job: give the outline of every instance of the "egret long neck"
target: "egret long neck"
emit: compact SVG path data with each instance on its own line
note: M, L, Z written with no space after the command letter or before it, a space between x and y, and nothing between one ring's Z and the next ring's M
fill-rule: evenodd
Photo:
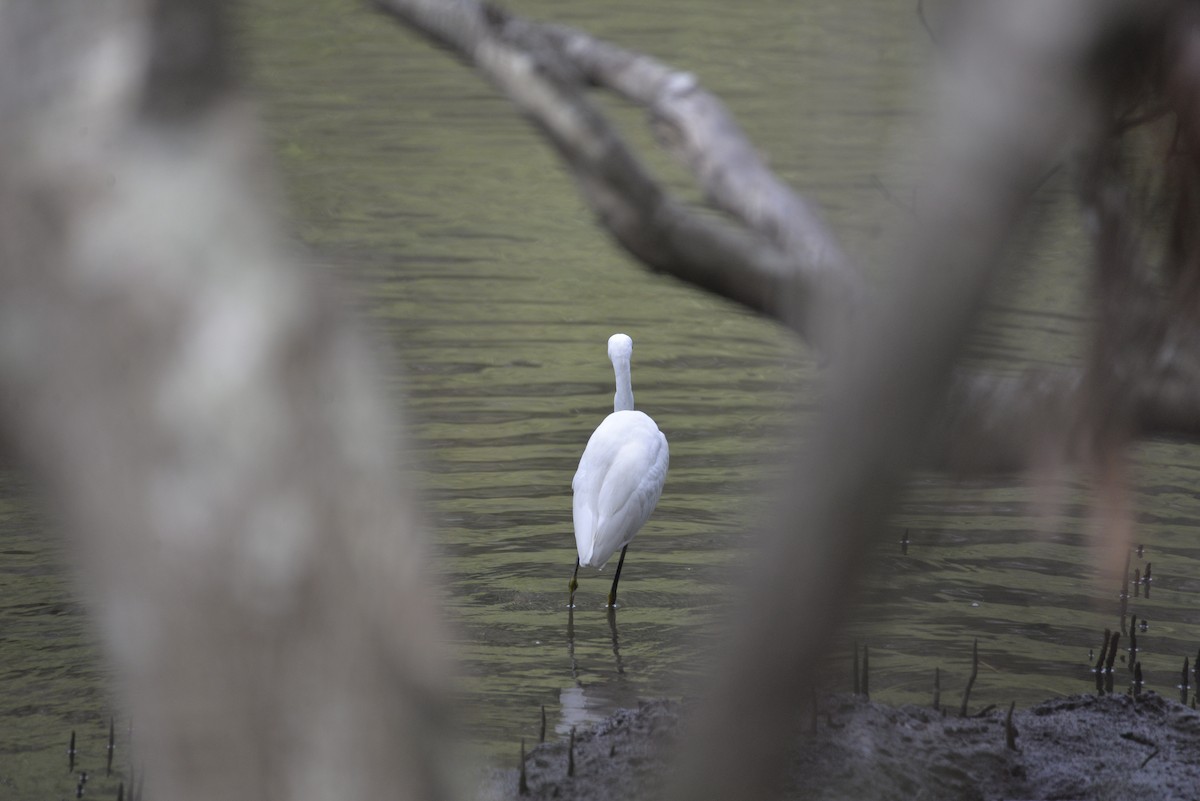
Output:
M618 358L613 360L616 382L616 392L614 398L614 411L634 410L634 401L631 383L630 362L629 358Z

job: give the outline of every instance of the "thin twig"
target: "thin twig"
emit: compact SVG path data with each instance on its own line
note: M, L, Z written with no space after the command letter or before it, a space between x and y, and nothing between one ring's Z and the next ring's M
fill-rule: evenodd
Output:
M972 669L964 691L960 708L960 717L966 718L970 693L978 673L978 642L977 638L973 641L972 664Z

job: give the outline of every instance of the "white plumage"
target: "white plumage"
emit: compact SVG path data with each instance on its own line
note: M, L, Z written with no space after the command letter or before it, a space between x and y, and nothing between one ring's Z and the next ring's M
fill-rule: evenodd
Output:
M615 411L606 418L591 436L572 485L574 491L573 516L580 565L587 567L603 567L615 552L628 544L647 520L660 497L668 465L667 440L650 417L639 411Z
M615 334L609 339L608 353L614 368L616 383L613 413L607 416L590 437L573 480L573 515L578 559L570 587L572 606L579 566L601 568L619 548L621 555L608 600L610 607L615 605L616 592L626 548L651 514L661 494L668 467L669 453L666 438L648 415L634 410L630 371L632 340L624 334Z

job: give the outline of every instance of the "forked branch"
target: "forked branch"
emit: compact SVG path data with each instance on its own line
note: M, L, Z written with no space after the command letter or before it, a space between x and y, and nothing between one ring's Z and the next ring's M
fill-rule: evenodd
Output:
M831 323L852 317L861 295L861 279L813 207L772 174L718 99L701 88L694 76L568 28L525 21L471 0L375 0L379 6L468 61L519 106L552 143L579 181L584 197L612 237L643 263L781 320L822 349L829 347ZM728 215L716 218L679 202L650 175L612 123L587 96L589 86L602 86L647 109L661 140L687 163L712 203Z

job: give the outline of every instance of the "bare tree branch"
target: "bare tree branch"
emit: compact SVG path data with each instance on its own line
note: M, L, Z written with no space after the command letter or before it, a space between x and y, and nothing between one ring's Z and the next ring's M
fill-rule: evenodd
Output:
M644 263L785 321L831 356L864 320L875 314L859 275L814 207L772 174L722 105L693 76L569 28L530 22L466 0L376 0L378 5L443 44L474 65L520 106L552 141L576 176L586 199L615 238ZM1044 435L1055 436L1055 450L1070 459L1086 452L1090 432L1076 405L1081 376L1072 369L1057 375L1041 370L1017 379L960 372L946 401L933 443L926 451L928 464L964 471L983 471L1023 466L1044 450ZM587 86L599 86L647 109L661 141L689 167L712 204L732 216L731 223L693 212L669 195L641 166L612 125L585 95ZM1187 412L1189 392L1193 406L1200 406L1200 381L1187 354L1194 350L1180 335L1171 336L1181 350L1160 347L1139 357L1156 371L1123 385L1135 428L1142 433L1200 436L1200 427ZM1013 403L1022 389L1031 389L1043 404ZM944 60L954 57L955 38L940 43ZM1046 394L1057 388L1067 394L1053 400ZM1041 174L1042 181L1057 168L1053 165ZM1021 442L1032 448L1018 453Z
M1016 376L1003 376L957 371L922 443L920 466L963 474L1022 472L1035 466L1037 460L1051 458L1057 463L1071 463L1083 456L1089 444L1080 414L1083 374L1081 370L1032 371Z
M1078 464L1094 452L1097 428L1117 425L1116 417L1095 420L1097 405L1087 400L1095 381L1117 382L1121 402L1111 410L1122 409L1120 423L1126 435L1134 438L1200 436L1200 350L1200 325L1177 317L1150 329L1142 348L1123 357L1123 370L1104 369L1104 378L1091 377L1086 369L1029 370L1014 377L957 370L945 397L940 402L921 450L920 467L965 475L1005 472L1021 473L1050 458L1057 464Z
M742 221L748 228L761 233L827 281L848 284L847 291L856 288L858 276L816 208L775 176L768 168L718 98L702 88L694 76L673 69L645 55L634 53L568 28L557 26L538 27L545 37L559 47L594 85L609 88L620 96L648 110L660 141L686 164L698 180L710 202Z
M829 347L831 336L821 333L829 323L844 324L853 314L860 290L858 277L813 209L770 173L717 100L700 89L694 77L560 26L542 26L514 18L470 0L376 0L379 6L468 60L520 107L546 135L572 169L597 217L621 244L644 263L785 321L820 347ZM699 176L709 196L741 224L697 213L671 197L643 168L614 127L587 98L585 81L607 86L651 109L661 129L671 131L675 147Z

